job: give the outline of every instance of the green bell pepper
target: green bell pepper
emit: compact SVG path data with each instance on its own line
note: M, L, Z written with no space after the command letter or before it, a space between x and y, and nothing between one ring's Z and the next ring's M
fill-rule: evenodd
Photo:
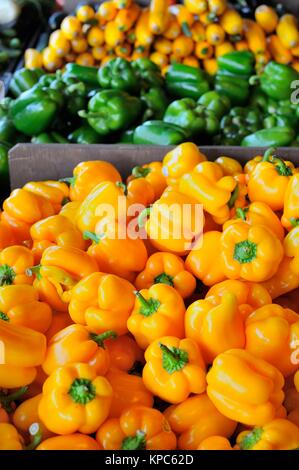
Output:
M66 101L65 106L65 110L67 114L72 117L77 116L79 111L86 107L87 97L87 92L85 84L82 81L77 83L70 84L65 88L63 93Z
M17 132L14 126L11 118L9 114L9 108L12 102L13 101L9 98L4 98L0 103L0 142L3 142L14 143L16 136Z
M10 114L14 125L17 130L27 135L31 136L39 134L49 128L56 116L63 103L63 98L57 90L43 89L37 84L31 89L23 93L12 104L10 108Z
M164 80L161 74L159 67L153 62L147 58L140 58L132 62L132 67L137 77L138 81L141 85L141 88L158 87L163 87L164 83Z
M89 124L85 123L85 124L81 126L68 135L68 140L73 143L80 144L96 144L101 142L101 138L99 134L91 127L90 128Z
M295 132L292 128L286 127L275 127L270 129L263 129L256 132L247 136L242 140L241 145L248 147L256 146L263 147L275 147L286 146L290 145L293 141L295 137Z
M131 126L137 118L141 111L141 101L136 97L131 96L126 92L119 90L103 90L91 98L88 104L88 111L79 111L79 116L87 119L90 126L101 135L105 135L110 134L115 131L123 130Z
M259 107L262 112L266 112L268 104L268 98L259 86L257 87L256 87L251 91L250 96L249 105L252 107Z
M227 96L223 96L218 93L219 92L213 91L208 91L208 92L201 96L199 100L198 99L198 103L206 107L207 110L213 111L218 118L220 118L229 111L229 110L231 106L230 100Z
M221 129L221 134L215 139L214 143L226 145L233 145L238 146L241 142L247 135L255 132L262 128L262 117L259 109L252 107L253 108L247 107L236 107L231 109L230 113L222 118L220 125Z
M145 110L143 115L142 122L146 121L150 119L154 119L159 120L163 118L166 109L168 104L168 99L165 93L162 88L158 87L152 87L148 89L143 89L140 96L141 100L145 106Z
M209 110L204 106L198 103L194 100L190 98L183 98L183 99L171 102L167 109L164 116L163 121L176 125L184 129L189 137L204 133L210 135L216 134L219 130L220 125L219 120L214 112Z
M0 142L0 192L1 196L5 196L9 189L9 173L8 156L8 152L10 148L9 144L5 142Z
M185 141L187 137L185 131L181 128L175 125L161 121L157 120L148 121L137 127L134 132L133 139L133 144L152 145L177 145Z
M234 51L223 55L217 59L218 66L219 70L227 72L234 75L243 76L248 76L248 77L252 75L254 71L254 63L255 61L253 53L249 51Z
M198 99L211 88L205 72L200 69L189 66L182 64L172 64L168 69L166 76L166 87L169 93L173 96L181 98L192 98L196 100Z
M290 127L294 129L296 129L298 125L298 120L295 115L293 117L286 115L280 115L270 114L265 117L263 121L264 128L269 129L273 128L274 127Z
M92 86L95 88L99 88L98 75L98 68L94 67L85 66L74 63L68 63L65 68L65 71L62 76L62 80L66 80L71 77L75 78L79 81Z
M64 144L68 143L68 140L58 133L53 131L48 133L45 132L32 137L31 142L35 144L48 144L57 143Z
M230 99L231 103L235 106L239 106L243 105L248 101L249 95L249 85L248 80L237 76L224 74L220 71L216 73L215 84L215 90L220 94Z
M9 90L14 97L18 97L22 93L30 89L39 81L40 77L44 75L44 70L37 68L31 69L27 69L23 68L16 71L13 76L10 82L9 86Z
M297 80L299 80L299 74L296 70L289 66L284 64L279 64L272 61L267 64L263 72L259 78L255 79L255 77L251 77L251 83L255 83L259 79L261 88L267 96L276 100L290 100L292 94L294 90L292 87L292 83Z
M139 90L139 82L135 73L129 61L125 59L118 57L107 62L103 67L99 68L98 73L98 81L102 88L107 89L114 89L134 93Z
M127 130L122 132L122 133L120 136L119 143L129 144L133 144L134 129L129 129Z

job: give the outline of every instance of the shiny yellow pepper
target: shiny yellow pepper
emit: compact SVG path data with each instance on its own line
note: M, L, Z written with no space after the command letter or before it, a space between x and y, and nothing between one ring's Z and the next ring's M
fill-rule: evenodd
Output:
M256 427L252 430L244 431L237 436L237 442L239 445L241 450L293 450L299 448L299 428L293 423L285 419L276 419L266 424L262 427Z

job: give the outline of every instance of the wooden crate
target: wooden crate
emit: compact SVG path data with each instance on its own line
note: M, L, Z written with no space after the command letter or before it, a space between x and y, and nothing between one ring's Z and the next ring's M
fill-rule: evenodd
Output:
M164 156L172 147L158 146L118 145L101 144L97 145L59 144L36 145L32 144L19 144L10 150L9 155L9 161L11 185L12 189L23 186L27 181L34 181L52 179L56 180L64 177L71 176L73 168L81 161L96 160L105 160L113 163L124 177L128 176L134 166L157 160L162 160ZM218 157L222 155L230 156L237 159L243 164L248 160L253 157L264 153L265 148L252 148L234 147L208 146L206 147L200 147L210 160L214 160ZM293 161L299 164L299 148L286 147L278 150L277 155L289 160Z

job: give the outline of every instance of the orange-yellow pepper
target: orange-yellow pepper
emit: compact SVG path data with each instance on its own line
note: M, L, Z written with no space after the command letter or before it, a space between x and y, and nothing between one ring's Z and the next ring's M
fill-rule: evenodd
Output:
M290 292L299 287L299 276L291 269L292 263L292 259L286 256L285 255L280 264L276 273L267 281L262 283L262 286L266 288L273 299L286 294Z
M109 354L111 367L124 371L129 371L133 369L137 363L138 364L143 363L144 361L143 351L139 348L135 341L131 336L127 335L123 335L113 339L108 339L105 343L105 347Z
M281 159L273 157L271 160L265 161L264 160L257 164L253 171L249 174L248 187L248 195L251 202L259 201L268 204L270 208L276 211L284 208L284 199L287 187L291 176L292 176L293 172L292 168L288 166L288 164Z
M293 423L285 419L276 419L269 422L262 427L256 427L251 430L241 432L237 437L237 442L239 445L241 450L293 450L298 448L299 444L299 428Z
M94 334L89 332L85 326L76 324L72 324L59 332L49 341L45 359L42 365L44 371L49 375L58 367L76 362L87 363L96 369L98 375L105 375L109 369L110 363L109 352L105 349L104 340L116 336L112 330L99 335Z
M30 193L43 198L51 203L56 213L58 213L64 203L68 201L69 195L69 190L68 185L63 182L58 181L54 181L48 180L49 181L30 182L26 183L23 188Z
M46 339L44 335L31 329L8 323L4 321L0 321L0 340L3 345L4 361L0 365L0 388L13 388L22 387L33 382L36 376L36 367L42 363L44 359L46 351Z
M48 342L54 335L55 335L60 331L70 325L72 322L68 312L53 312L52 319L50 326L46 332L45 334Z
M127 320L133 308L135 301L134 290L134 286L126 280L111 274L95 273L86 277L79 282L72 291L71 299L69 307L69 312L72 320L76 323L87 325L90 331L99 334L109 330L115 331L115 333L121 335L127 333Z
M199 151L198 147L194 143L190 142L186 142L177 146L172 150L165 155L163 159L162 166L162 170L163 174L166 178L167 184L171 186L177 186L181 177L185 174L193 170L194 167L200 163L207 160L206 156Z
M224 156L219 156L215 161L217 164L221 166L224 176L236 176L243 173L242 165L241 165L239 161L230 157Z
M207 375L207 394L220 413L229 418L244 424L251 425L263 425L275 418L284 398L284 394L282 390L284 383L284 379L279 370L265 361L252 355L247 351L240 349L232 349L218 355L215 359Z
M178 436L178 448L185 450L196 450L203 440L211 436L217 435L229 438L235 431L237 423L221 414L215 407L205 392L201 394L191 397L177 405L173 405L166 409L164 413L172 429Z
M226 438L221 436L210 436L202 441L197 450L222 450L226 451L231 450L235 450L231 445L230 441Z
M196 281L194 277L190 272L186 271L184 261L179 256L165 252L157 252L150 256L147 262L144 270L139 273L134 282L137 289L149 289L152 285L161 283L174 287L179 294L184 298L190 297L196 287Z
M106 375L107 378L112 387L113 393L112 402L109 415L110 418L117 418L130 406L140 406L153 407L153 396L149 389L147 389L141 377L119 370L115 368L111 368Z
M215 303L219 302L222 297L226 294L233 294L236 298L239 310L245 320L252 311L258 308L272 303L271 297L268 291L259 283L254 283L235 280L226 280L217 284L216 284L210 288L206 295L206 299Z
M86 243L83 239L82 235L78 228L67 218L62 215L54 215L39 221L32 225L30 230L30 234L33 241L33 246L32 251L35 258L35 264L40 261L43 251L50 246L56 245L68 248L78 248L82 250L86 249Z
M0 223L0 248L1 250L5 248L16 244L18 240L17 234L17 230L15 229L7 223L5 223L3 219L2 221L3 213L0 213L0 218L1 216ZM21 238L22 240L22 235Z
M108 162L99 160L97 161L85 161L80 163L74 168L72 177L64 179L70 184L69 192L70 200L73 201L81 201L87 197L91 190L100 183L106 181L117 182L121 182L121 177L115 166Z
M12 424L6 423L0 423L0 449L1 451L6 450L23 450L23 440L22 438L16 429Z
M194 199L181 193L174 189L170 189L165 191L159 200L154 203L149 211L149 217L145 224L145 230L153 246L161 251L168 251L176 254L183 255L187 253L192 247L197 238L201 235L204 223L204 218L201 205Z
M211 286L222 281L227 277L224 274L222 266L219 261L221 245L221 232L213 230L204 233L197 243L187 256L185 263L187 269L207 286Z
M103 219L96 224L95 233L86 231L82 233L85 238L93 241L87 252L97 263L101 271L107 273L114 274L124 278L132 283L136 277L137 273L144 269L147 259L147 251L143 240L139 238L133 238L127 231L126 225L122 227L119 223ZM124 234L122 231L124 228Z
M298 370L295 374L294 379L294 383L297 391L299 392L299 375Z
M74 223L76 220L77 214L80 207L81 203L80 201L71 201L73 202L69 202L62 206L61 210L60 210L59 214L65 217L71 221L74 225Z
M95 432L108 416L110 409L112 397L112 388L108 381L105 377L98 376L96 370L87 364L77 363L56 368L44 383L42 396L38 408L38 413L40 418L48 429L57 434L64 435L73 433L78 431L84 434L90 434Z
M226 293L221 297L220 302L213 303L213 297L195 301L187 309L185 319L185 326L186 336L197 342L203 355L205 362L211 364L217 355L229 349L236 348L244 348L245 344L245 333L243 317L238 307L237 298L231 293Z
M293 352L296 354L295 348L299 346L299 315L293 311L276 304L270 304L259 308L250 314L246 321L246 350L276 367L284 376L288 376L297 370L298 364L293 356Z
M160 198L167 185L165 176L162 172L162 162L155 161L148 164L145 164L141 166L137 166L133 168L132 173L128 178L127 183L133 179L140 178L144 178L153 187L155 196L155 200Z
M232 279L243 279L248 281L259 282L269 279L275 274L282 259L283 255L283 249L280 241L272 231L265 226L261 225L257 225L251 226L245 222L241 222L230 225L223 231L221 239L221 258L223 271L227 278Z
M235 219L228 220L224 225L224 229L230 224L242 220L246 222L251 226L260 225L264 225L268 228L272 230L279 240L282 241L284 237L284 230L282 226L278 216L276 214L266 203L257 201L252 203L247 207L237 209Z
M287 235L284 240L284 245L283 243L285 255L290 258L291 258L290 264L290 268L294 273L295 275L299 276L299 225L298 225L290 231Z
M46 301L55 311L67 311L72 288L83 278L92 273L98 271L98 267L96 261L89 256L86 252L77 248L55 246L51 246L44 251L41 260L40 265L29 270L29 274L37 274L33 284L39 293L41 300Z
M147 289L143 289L135 292L136 298L135 304L127 323L128 329L135 339L137 343L142 349L146 349L153 341L163 336L175 336L179 338L184 338L184 326L185 306L182 298L178 292L171 286L164 284L156 284Z
M45 426L38 416L38 408L42 395L43 394L37 394L37 395L22 402L16 409L13 414L12 420L14 425L20 433L25 435L29 433L30 426L36 422L39 426L40 430L43 440L53 435Z
M96 441L91 437L87 435L79 433L70 434L61 436L56 436L43 440L35 450L39 450L40 451L44 450L49 451L56 450L67 450L72 451L74 450L79 451L83 450L90 451L98 450L100 449Z
M115 418L108 419L97 431L96 438L102 449L109 450L175 450L177 442L175 434L172 431L166 419L160 411L148 407L135 405L122 413L119 419Z
M221 224L230 218L230 209L232 208L236 198L236 194L235 189L238 188L237 181L231 176L224 176L221 166L214 162L201 162L189 173L182 176L179 183L179 190L184 194L195 199L201 204L202 204L205 211L211 214L216 222Z
M38 293L32 285L20 284L18 285L9 285L5 286L0 289L0 319L6 321L11 324L25 327L44 333L46 332L50 325L52 320L52 311L50 307L47 303L38 301Z
M198 346L194 340L187 338L183 339L167 336L158 339L151 343L145 352L145 357L146 363L143 372L143 380L146 386L153 394L170 403L180 403L187 399L191 393L202 393L206 387L206 378L205 365Z
M3 249L0 254L0 286L15 284L32 284L32 279L26 275L26 270L34 264L34 260L32 252L24 246L11 246Z
M285 192L283 210L283 214L281 220L283 226L289 230L299 221L299 173L296 173L290 178Z

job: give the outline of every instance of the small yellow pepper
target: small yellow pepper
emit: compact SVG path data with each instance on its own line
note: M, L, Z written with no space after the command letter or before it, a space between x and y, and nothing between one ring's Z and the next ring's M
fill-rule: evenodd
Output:
M293 423L285 419L276 419L266 424L262 427L256 427L252 430L241 432L237 437L237 442L239 445L241 450L293 450L298 448L299 444L299 428Z

